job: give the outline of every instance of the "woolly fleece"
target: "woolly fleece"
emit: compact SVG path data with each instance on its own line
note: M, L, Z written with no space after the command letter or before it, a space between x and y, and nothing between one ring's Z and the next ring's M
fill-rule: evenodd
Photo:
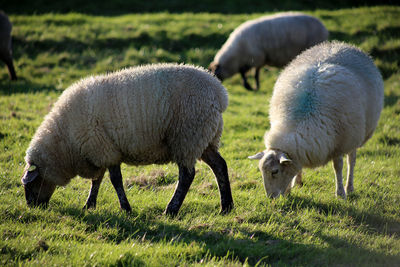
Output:
M228 39L216 55L213 62L221 66L223 79L227 78L240 71L241 68L260 67L267 65L279 67L283 67L304 50L314 45L327 40L329 33L322 23L317 18L300 13L292 12L287 12L263 17L245 22L235 29L230 35Z
M277 149L285 152L304 167L314 167L322 165L334 158L348 153L364 144L372 135L377 125L383 105L383 80L371 58L354 46L339 42L325 42L304 52L291 62L280 75L275 85L270 104L270 113L271 130L265 134L265 144L268 149Z
M222 113L228 106L228 98L226 90L217 79L202 68L187 65L167 64L157 64L130 68L113 73L85 78L77 82L64 91L35 134L26 153L26 163L37 165L42 176L58 185L66 185L76 174L89 179L96 177L106 168L123 162L135 165L175 162L191 168L209 145L218 148L223 126Z

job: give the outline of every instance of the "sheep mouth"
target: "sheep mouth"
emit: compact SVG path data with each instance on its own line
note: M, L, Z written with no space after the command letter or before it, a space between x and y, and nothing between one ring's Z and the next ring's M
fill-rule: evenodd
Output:
M25 195L26 201L28 206L32 208L38 207L43 208L47 208L49 203L50 198L40 199L39 198L37 195L31 192L30 191L30 190L25 187Z

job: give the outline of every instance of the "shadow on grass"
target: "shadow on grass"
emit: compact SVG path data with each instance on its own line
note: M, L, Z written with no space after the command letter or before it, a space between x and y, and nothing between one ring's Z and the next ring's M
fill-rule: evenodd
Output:
M390 235L398 234L400 229L400 225L398 221L385 218L381 216L377 213L373 211L368 212L359 210L351 207L345 207L339 202L328 204L322 203L314 200L310 198L307 198L290 195L291 200L290 203L295 203L295 205L289 205L284 208L284 210L289 211L302 210L306 210L310 209L318 211L322 215L326 216L334 214L345 214L353 218L358 226L368 226L368 230L376 233L382 235ZM348 197L348 201L356 200L358 195L353 194Z
M197 47L218 49L224 42L227 38L227 35L214 33L206 35L188 34L182 37L182 39L176 40L168 36L167 31L163 30L154 33L142 32L133 37L123 38L104 38L92 40L85 42L65 37L61 41L47 40L26 40L25 38L13 37L14 55L15 60L22 55L27 56L34 60L39 54L46 53L59 53L63 52L80 54L89 49L95 51L112 51L116 54L120 54L121 50L133 47L137 49L147 46L165 49L170 52L180 52L189 50Z
M400 96L393 93L388 94L390 95L385 95L384 102L384 107L390 107L398 104L399 102Z
M117 244L128 239L134 239L140 242L149 242L156 243L160 242L183 243L189 245L193 242L205 245L204 257L210 256L224 259L228 254L230 259L253 265L258 263L291 265L296 264L314 264L318 262L318 256L324 255L322 262L331 261L337 264L350 264L352 257L351 252L355 251L361 255L365 255L376 262L398 262L399 257L385 255L359 247L347 240L328 236L318 233L318 237L327 242L330 246L322 248L316 245L309 245L292 242L278 238L274 235L260 231L250 231L246 228L228 226L224 229L217 231L208 231L208 225L189 228L183 228L171 222L161 222L159 216L164 216L159 208L149 208L138 213L134 211L128 215L122 212L113 214L106 211L92 211L86 212L76 208L59 206L59 212L64 216L72 216L74 220L83 222L87 225L86 232L96 232L103 227L117 229L117 231L110 231L105 234L99 231L100 238ZM372 224L377 227L377 233L387 234L381 227L389 222L373 214L361 212L354 209L347 210L339 206L322 204L309 199L295 197L294 200L300 203L293 209L316 209L326 215L338 209L342 212L348 213L356 219L358 224ZM185 213L191 211L183 209L175 220L179 220L180 216L185 216ZM132 255L128 254L123 257L127 264ZM235 238L234 233L239 233L244 238ZM206 210L212 210L216 207L211 206ZM332 248L338 251L332 254ZM306 229L300 230L304 232L310 232ZM196 257L193 261L201 260ZM343 256L339 260L338 255Z
M33 83L27 80L22 77L19 77L19 80L15 81L4 80L0 80L0 95L6 95L21 94L39 92L44 92L57 91L55 87L49 86L46 85Z
M67 2L58 1L40 0L34 1L21 0L17 1L4 1L2 8L11 14L32 14L76 12L97 15L119 15L128 13L169 12L173 13L188 12L215 12L228 14L237 13L250 13L270 11L298 10L327 9L336 9L372 5L395 4L395 0L338 0L334 1L318 0L314 1L304 0L295 1L291 0L268 1L256 0L249 0L244 3L239 0L222 0L218 1L208 0L199 1L193 0L177 0L161 1L149 0L145 1L131 0L97 1L87 1L71 0Z

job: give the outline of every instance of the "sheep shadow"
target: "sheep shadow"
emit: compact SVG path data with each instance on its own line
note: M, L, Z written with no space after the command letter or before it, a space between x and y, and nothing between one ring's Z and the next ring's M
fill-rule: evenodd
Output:
M122 212L118 214L105 211L83 211L78 208L59 206L58 211L64 216L69 216L78 221L83 222L87 225L86 232L95 233L99 227L118 229L100 238L116 244L128 239L133 239L139 242L146 242L157 243L161 242L182 243L189 245L194 242L204 245L205 249L204 256L223 258L229 255L229 259L252 265L263 264L278 264L289 265L310 263L310 258L304 259L304 254L323 255L330 255L334 249L345 258L334 260L338 264L346 264L351 257L351 253L355 251L361 255L367 255L377 261L396 262L400 260L400 256L390 256L360 247L348 240L325 235L321 232L316 234L330 246L325 247L309 244L303 244L282 239L273 234L266 233L261 231L251 231L246 227L227 225L225 229L214 231L208 231L208 225L196 225L186 228L177 225L172 221L161 221L162 212L159 208L149 207L143 210L139 214L135 211L128 215ZM294 209L316 209L326 215L337 207L314 202L313 200L295 197L294 200L300 202ZM386 219L378 218L371 214L350 210L346 211L358 220L359 225L372 222L376 225L380 223L387 223ZM135 252L126 254L120 259L129 264L130 260L136 260L133 256ZM191 211L183 209L183 214L172 220L179 220L185 213ZM311 231L299 226L300 231L307 232ZM145 214L154 214L160 212L159 216L148 216ZM241 238L234 238L235 233L240 233ZM209 210L215 208L210 205ZM383 234L383 230L376 231Z
M350 217L354 219L355 225L360 226L367 226L369 231L373 232L377 234L387 236L398 235L400 232L400 222L396 220L391 219L382 217L377 213L372 210L367 212L368 211L361 211L355 208L351 207L345 207L339 202L328 204L319 202L307 197L302 197L291 195L287 197L291 198L290 199L289 204L282 209L285 211L308 210L315 210L319 213L323 215L327 216L335 214L345 214ZM354 201L358 199L357 193L352 193L354 194L349 195L347 201ZM290 204L295 202L295 205Z
M22 94L40 92L45 92L56 91L58 90L54 87L47 85L33 83L27 80L22 77L19 77L17 81L12 81L5 79L0 80L0 95L7 95Z
M251 233L241 229L242 234L248 237L238 239L232 238L232 231L237 231L237 229L225 229L221 231L208 231L204 233L200 226L187 229L172 223L165 223L156 218L144 218L139 215L134 213L129 215L122 214L120 215L92 212L85 214L81 210L72 208L66 208L59 211L64 215L68 215L74 217L74 219L85 222L88 226L86 231L94 232L101 226L106 226L112 228L118 229L118 235L102 236L109 242L113 242L117 244L127 239L134 239L140 242L148 242L155 243L168 241L171 243L182 243L189 245L193 242L200 243L205 246L205 252L204 256L223 258L229 254L229 260L237 260L243 263L247 262L252 265L260 263L282 262L282 258L286 249L292 249L306 251L313 249L312 246L297 244L283 240L261 232ZM256 249L256 245L262 244L265 248L262 253ZM148 209L142 213L152 212ZM128 254L123 257L130 257ZM254 240L256 235L258 240ZM174 220L180 220L179 217Z

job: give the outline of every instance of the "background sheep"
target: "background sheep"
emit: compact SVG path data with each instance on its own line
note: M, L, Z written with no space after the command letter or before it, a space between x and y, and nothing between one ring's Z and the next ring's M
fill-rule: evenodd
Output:
M189 66L170 64L160 64L127 69L115 73L87 78L74 84L64 91L52 110L38 129L26 153L27 167L22 180L28 205L47 204L57 185L65 185L76 175L93 179L92 187L85 208L95 207L98 190L106 168L108 168L113 186L117 192L122 210L131 211L130 206L124 192L120 167L121 162L134 165L159 164L176 162L179 168L179 180L174 194L166 209L167 215L177 213L194 178L196 160L200 158L210 166L216 177L220 192L222 212L228 212L233 206L230 185L225 161L218 152L219 141L223 127L222 112L227 108L228 102L227 92L218 80L203 69Z
M12 58L12 54L11 35L12 25L8 17L4 12L0 11L0 59L5 62L8 68L11 80L17 80L17 78L14 67Z
M257 19L248 21L242 24L231 33L228 39L216 55L209 68L221 81L239 72L242 76L244 87L249 90L253 90L246 78L246 72L255 66L256 91L259 89L259 72L261 67L265 65L280 67L284 66L304 50L328 39L328 31L320 21L314 17L300 13L280 13L274 15L262 17Z
M293 177L298 174L294 181L301 182L301 167L316 167L325 164L332 159L336 177L336 195L346 198L342 180L342 155L347 154L348 166L348 173L346 189L347 193L353 192L353 171L355 164L357 148L362 146L372 135L377 125L383 105L383 83L382 78L372 59L357 48L340 42L325 42L306 51L297 57L281 74L276 82L270 104L270 113L271 129L265 136L266 150L249 158L260 159L259 168L262 173L265 188L269 196L276 197L285 192Z

